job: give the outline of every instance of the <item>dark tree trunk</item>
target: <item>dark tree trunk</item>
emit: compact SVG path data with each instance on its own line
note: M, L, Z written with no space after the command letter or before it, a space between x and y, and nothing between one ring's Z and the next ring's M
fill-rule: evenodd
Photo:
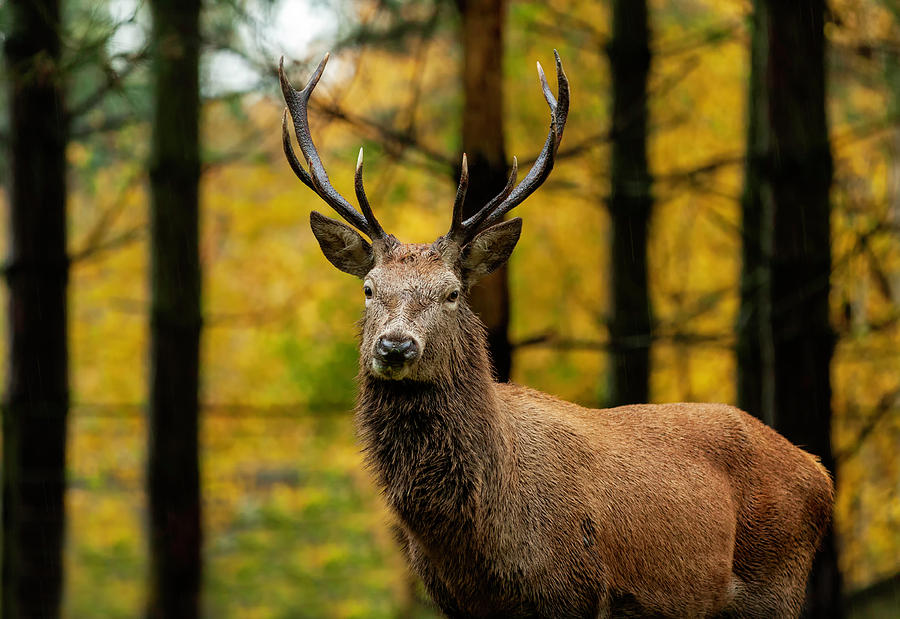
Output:
M463 112L463 150L467 154L470 180L464 208L465 217L470 216L502 190L506 183L509 169L505 151L503 113L503 39L505 12L505 0L457 0L462 19L464 107ZM505 265L481 281L471 292L471 301L473 308L488 328L489 351L496 376L502 382L509 381L511 368L511 348L508 335L509 315L509 297L507 269Z
M613 36L608 48L612 79L612 186L608 206L611 218L611 318L609 326L611 352L610 405L619 405L648 402L649 396L651 317L647 271L647 236L652 207L652 180L649 172L646 153L647 131L647 83L650 65L648 13L645 0L612 0Z
M829 190L833 174L825 106L824 0L759 0L756 5L760 35L764 35L766 51L762 87L764 94L756 110L763 135L760 190L761 216L760 236L764 274L760 291L759 306L761 325L761 418L773 421L775 427L791 441L820 456L824 465L834 473L835 463L831 447L831 402L830 365L835 339L829 320L829 282L831 266ZM835 617L840 615L840 579L833 531L816 559L811 577L808 617Z
M61 41L60 5L58 0L14 0L9 5L10 28L5 44L9 92L11 163L9 204L10 256L5 270L9 291L9 371L3 419L3 464L2 617L59 617L61 601L67 416L69 400L67 345L67 287L65 150L67 141L67 126L60 59Z
M763 81L767 50L767 33L761 22L762 11L756 10L753 17L750 56L750 71L747 100L746 157L744 175L744 187L741 201L742 221L742 265L740 287L740 309L736 326L737 338L737 401L740 408L760 418L770 426L775 420L762 418L762 374L760 306L760 288L764 274L761 247L762 204L760 191L761 171L766 144L765 131L766 90Z
M200 615L201 553L202 542L198 450L199 345L201 326L201 280L198 241L200 155L199 150L199 0L152 0L153 23L154 116L151 157L149 164L151 191L151 322L148 469L150 516L150 586L147 617L196 617Z

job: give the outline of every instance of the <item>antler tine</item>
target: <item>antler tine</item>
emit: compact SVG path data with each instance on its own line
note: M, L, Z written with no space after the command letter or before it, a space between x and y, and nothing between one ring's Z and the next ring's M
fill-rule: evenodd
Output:
M474 232L483 227L482 224L487 216L494 211L495 208L510 196L514 189L518 174L518 168L517 157L514 156L510 173L505 188L493 198L474 215L463 222L464 227L473 229Z
M543 94L551 110L551 125L542 150L525 178L513 188L517 167L514 159L513 171L506 188L496 197L483 207L473 216L461 223L459 235L463 243L469 240L479 231L493 224L528 197L545 181L553 167L568 115L569 99L569 85L558 52L554 49L558 86L558 100L553 96L540 63L536 63Z
M388 236L375 217L365 193L363 181L363 148L361 147L359 152L354 181L355 191L357 199L371 232L370 236L374 240L377 238L382 239Z
M289 132L287 125L288 108L286 107L283 112L282 121L282 135L283 149L290 166L293 171L298 178L313 191L317 191L310 176L302 166L294 153Z
M451 233L460 227L462 220L463 208L469 180L469 176L467 160L467 155L463 153L462 158L459 183L453 207L451 227Z
M462 206L464 199L464 192L461 197L458 191L457 200L454 205L453 220L448 236L459 244L464 244L476 233L480 223L474 221L475 216L471 217L464 222L462 220ZM499 204L508 197L516 183L518 170L517 159L514 155L511 171L504 189L479 211L485 217ZM468 170L466 165L466 180L468 182Z
M284 98L293 121L298 143L306 161L309 172L305 171L294 154L286 124L286 117L283 115L283 144L286 156L292 169L301 181L312 189L344 219L374 240L385 236L384 232L373 215L364 217L342 196L332 186L312 139L308 121L308 101L323 73L330 54L326 53L304 88L300 91L295 90L285 75L283 66L284 58L279 61L279 78ZM371 212L367 200L363 209Z

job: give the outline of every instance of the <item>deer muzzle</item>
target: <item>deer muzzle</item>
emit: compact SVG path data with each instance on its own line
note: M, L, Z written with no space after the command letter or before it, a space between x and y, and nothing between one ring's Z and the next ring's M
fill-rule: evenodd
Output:
M419 346L413 338L401 335L393 334L379 337L375 345L372 368L375 373L384 378L398 380L404 378L408 372L408 366L419 357L421 351Z

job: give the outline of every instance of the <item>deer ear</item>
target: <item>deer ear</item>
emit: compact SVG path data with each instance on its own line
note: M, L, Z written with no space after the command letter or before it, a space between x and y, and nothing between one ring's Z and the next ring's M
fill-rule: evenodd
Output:
M522 220L518 217L492 226L478 233L472 241L465 246L459 259L462 275L469 285L473 284L498 268L508 260L521 234Z
M374 257L371 245L356 230L341 222L324 216L314 210L310 215L310 225L324 255L337 269L362 278L374 267Z

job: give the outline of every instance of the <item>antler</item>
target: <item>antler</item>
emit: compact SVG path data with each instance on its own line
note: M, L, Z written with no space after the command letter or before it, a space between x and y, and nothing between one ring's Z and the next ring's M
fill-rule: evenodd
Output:
M362 215L342 196L332 186L311 137L308 120L308 101L322 74L330 56L327 52L304 88L300 91L295 90L285 76L283 67L284 57L279 64L279 78L286 105L282 119L283 146L286 157L292 169L299 179L316 193L349 223L365 233L373 240L385 240L389 238L375 217L371 209L363 187L362 172L363 154L360 148L355 177L355 191L363 213ZM287 124L288 111L292 118L298 143L306 161L309 173L302 167L293 150Z
M519 185L515 185L517 174L517 161L514 156L511 173L506 186L499 194L468 219L462 220L462 199L460 195L464 196L468 178L465 155L463 159L463 164L451 228L446 236L460 247L466 244L480 231L496 222L535 191L546 179L552 170L559 145L561 141L567 118L569 102L569 85L558 52L554 49L558 87L558 100L553 96L540 63L536 63L543 94L551 110L551 123L549 133L542 150L526 176Z

